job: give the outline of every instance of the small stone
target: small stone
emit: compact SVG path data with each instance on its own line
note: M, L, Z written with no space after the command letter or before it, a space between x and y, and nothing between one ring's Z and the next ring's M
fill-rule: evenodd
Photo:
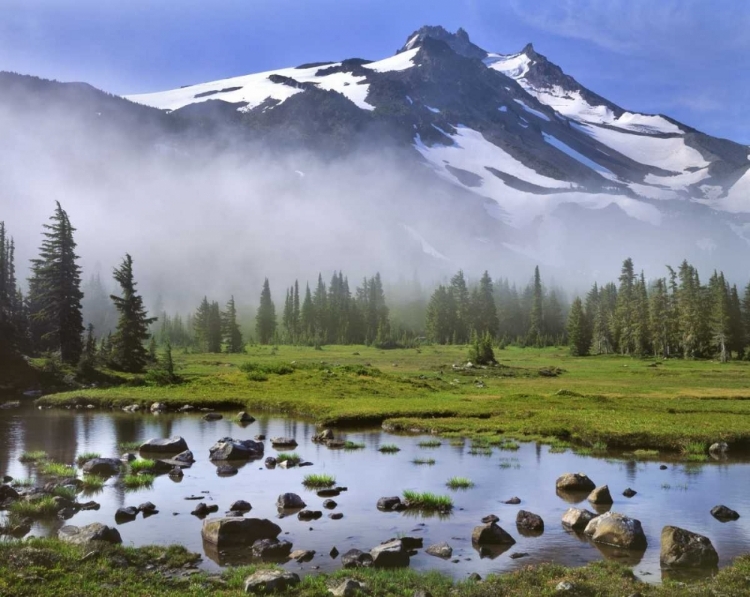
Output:
M339 513L333 513L329 514L329 518L333 520L339 520L343 518L344 517L343 513L337 512Z
M204 414L203 419L207 421L214 421L223 419L223 415L219 413L213 412L209 412L209 413Z
M556 480L556 489L563 491L574 492L581 492L585 491L589 492L595 489L596 486L592 480L582 473L565 473Z
M710 510L711 515L718 520L724 522L736 520L740 518L739 513L723 505L718 505Z
M297 561L299 563L303 563L312 560L316 552L313 550L296 550L289 554L290 559Z
M519 559L525 557L527 557L529 554L525 552L512 552L509 557L512 559Z
M428 546L425 552L430 555L441 558L445 559L449 559L452 555L453 551L452 547L446 542L439 543Z
M596 518L596 514L587 510L571 507L564 514L562 518L562 525L567 528L578 531L583 531L592 519Z
M521 499L515 496L503 502L503 503L511 505L517 505L521 503Z
M245 593L260 593L265 594L278 591L282 592L291 587L300 584L300 578L297 574L281 570L261 570L248 577L245 581L244 589Z
M255 421L256 419L245 411L242 411L237 414L236 420L240 423L245 424L249 424Z
M276 504L277 508L282 509L298 509L305 508L306 504L299 495L292 493L286 493L278 496Z
M149 502L145 502L138 506L138 511L144 514L151 513L156 513L157 509L153 503Z
M115 520L118 524L121 523L131 521L135 519L139 511L134 507L121 507L116 511L115 516Z
M663 465L660 465L659 469L662 470L667 470L668 467L666 465L662 464Z
M482 578L478 573L474 572L475 573L471 573L468 577L468 580L472 582L479 582L483 579Z
M323 503L323 507L327 509L334 509L336 508L338 504L334 500L330 499L326 499Z
M629 498L634 497L637 493L636 491L630 488L626 488L623 492L622 495L625 497Z
M569 581L562 581L556 586L555 590L558 592L570 592L575 591L575 585Z
M397 509L402 503L400 497L396 496L392 496L390 497L383 497L378 500L377 505L377 509L384 511L391 511Z
M493 514L491 514L486 516L481 519L481 522L487 524L495 522L499 522L500 518Z
M609 486L605 485L598 487L591 491L587 499L593 504L606 505L614 503L608 487Z
M372 557L370 554L357 549L351 549L341 556L341 563L344 568L350 568L367 567L371 566L373 562Z
M231 476L237 474L239 470L235 466L226 464L225 465L221 465L217 467L216 472L218 476Z
M332 559L335 559L339 554L339 552L335 546L330 550L329 554Z
M353 597L361 593L365 587L365 585L353 579L344 579L344 581L334 588L329 589L329 592L336 597Z
M316 520L322 517L322 511L301 510L297 515L298 519L302 521L307 521Z
M277 560L285 558L289 555L292 549L292 543L288 540L272 538L257 539L252 546L252 552L254 557L265 560Z
M519 532L524 531L534 534L541 534L544 530L544 523L542 518L538 515L528 511L520 510L517 515L516 524Z
M245 512L249 511L253 508L250 503L244 500L237 500L230 506L230 510L237 511Z

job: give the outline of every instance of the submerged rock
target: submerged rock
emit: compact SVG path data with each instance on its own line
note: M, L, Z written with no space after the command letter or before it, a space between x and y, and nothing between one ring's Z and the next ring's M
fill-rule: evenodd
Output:
M246 578L244 586L245 593L254 593L265 594L284 591L300 583L300 577L295 573L279 570L261 570Z
M370 554L372 558L374 567L381 568L386 568L407 567L410 562L410 558L408 552L404 547L400 539L396 539L384 543L371 549Z
M234 475L238 473L238 469L234 466L227 464L219 465L216 470L217 475L222 476L230 476Z
M718 505L710 510L711 515L718 520L725 522L739 519L740 517L739 513L723 505Z
M541 534L544 530L544 523L542 518L538 515L528 511L520 510L517 515L516 524L519 532L525 532L533 534Z
M149 453L170 453L177 454L188 450L187 442L180 436L163 439L151 439L145 442L140 446L139 451Z
M282 437L276 437L270 439L271 445L275 448L292 448L297 447L298 444L294 438Z
M622 495L625 497L629 498L634 497L637 493L636 491L630 488L626 488L623 492Z
M371 567L373 563L373 558L369 553L356 549L350 549L340 557L343 568Z
M306 504L299 495L292 493L286 493L278 496L276 504L277 508L282 509L298 509L305 508Z
M249 460L263 457L264 445L253 440L236 440L226 437L219 440L209 449L210 455L210 460L214 461L233 460Z
M597 487L589 493L588 500L593 504L601 505L605 505L614 504L607 484L603 486Z
M236 417L236 421L242 424L248 424L253 423L256 419L248 413L244 411L240 411Z
M82 527L78 527L71 525L63 526L58 533L58 538L62 541L78 545L85 545L96 542L102 542L114 544L118 544L122 542L121 537L117 529L98 523L93 523Z
M202 418L207 421L215 421L223 419L223 415L219 413L215 412L207 412Z
M425 551L428 554L437 557L445 559L449 559L452 555L453 551L452 547L446 542L442 542L440 543L434 544L427 547Z
M661 536L660 563L663 568L717 568L719 557L711 542L707 537L674 526L665 526L662 531Z
M111 458L95 458L84 463L82 467L82 471L87 474L103 476L109 476L118 474L122 463L119 459Z
M259 539L254 542L252 546L253 557L265 560L281 560L288 557L292 549L292 543L286 539L279 540L275 538L268 538L264 539Z
M645 550L647 546L646 537L639 520L628 517L618 513L608 512L590 520L583 533L595 542L635 550Z
M204 520L201 534L204 541L215 545L219 548L234 546L249 546L261 539L274 539L280 534L281 530L279 526L267 519L247 518L233 518L217 518Z
M590 521L597 517L597 514L581 508L570 507L564 514L562 518L562 525L567 528L578 531L583 531L587 526Z

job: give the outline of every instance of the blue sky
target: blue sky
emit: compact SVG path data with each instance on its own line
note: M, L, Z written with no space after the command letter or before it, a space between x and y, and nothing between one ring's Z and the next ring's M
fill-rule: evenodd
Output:
M630 110L664 113L706 132L750 144L750 2L741 0L408 0L0 0L0 69L64 80L85 81L111 92L121 94L154 91L313 61L358 57L376 59L392 54L422 24L440 24L452 31L463 25L475 43L490 51L513 54L531 40L536 49L591 89Z

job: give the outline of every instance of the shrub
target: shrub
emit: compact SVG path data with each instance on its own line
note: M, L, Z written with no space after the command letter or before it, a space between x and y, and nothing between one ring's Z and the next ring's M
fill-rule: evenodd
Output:
M492 339L489 333L485 333L480 339L475 331L473 335L468 355L468 360L475 365L488 365L496 363L496 361L492 344Z

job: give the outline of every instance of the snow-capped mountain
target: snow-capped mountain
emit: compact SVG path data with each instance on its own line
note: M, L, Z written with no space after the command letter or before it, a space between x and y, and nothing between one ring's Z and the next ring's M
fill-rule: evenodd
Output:
M188 86L163 92L127 96L133 121L159 121L158 134L150 126L150 143L174 145L198 137L220 146L224 143L260 142L274 151L305 148L335 160L363 147L396 150L402 163L411 162L416 176L437 182L451 200L422 197L423 220L434 220L430 226L414 216L393 219L395 227L428 258L456 265L479 249L502 258L513 256L560 266L576 261L576 267L595 270L603 266L594 247L608 247L645 262L664 263L685 257L709 268L750 245L750 147L706 135L666 116L630 112L581 85L529 45L516 55L489 52L472 43L464 30L451 33L440 27L424 27L413 33L395 55L376 61L353 58L337 62L309 64Z

